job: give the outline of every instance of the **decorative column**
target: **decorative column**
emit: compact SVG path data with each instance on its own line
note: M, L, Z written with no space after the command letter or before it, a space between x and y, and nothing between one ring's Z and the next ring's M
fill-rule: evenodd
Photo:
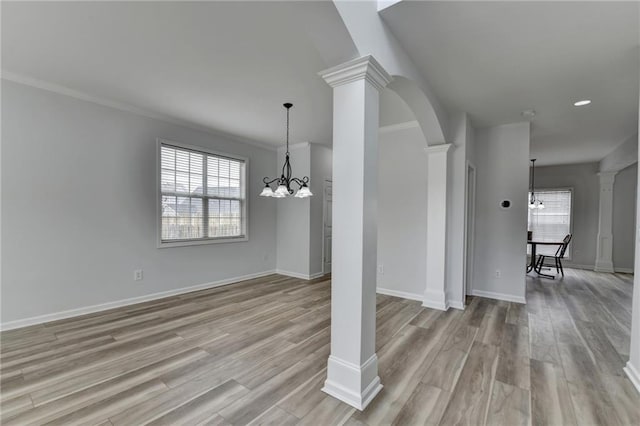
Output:
M447 219L447 177L448 155L451 144L441 144L428 147L425 150L428 156L427 175L427 235L426 266L427 278L423 306L441 310L448 310L446 291L446 241Z
M327 376L323 391L336 398L360 410L364 409L381 389L375 347L377 235L377 193L379 93L392 79L372 56L364 56L325 71L320 74L333 89L333 207L331 342L331 354L328 359Z
M636 272L634 276L634 282L632 306L632 316L630 350L629 360L624 369L625 372L640 394L640 272L640 234L640 174L638 174L638 181L636 199L636 223L635 260L634 269ZM640 8L638 11L638 17L640 20ZM639 135L640 133L640 120L639 122ZM640 43L640 33L638 42ZM640 147L640 139L638 142Z
M613 241L612 227L613 213L613 187L617 171L598 172L600 180L599 215L599 224L597 240L597 248L595 266L594 270L598 272L614 272L612 259Z

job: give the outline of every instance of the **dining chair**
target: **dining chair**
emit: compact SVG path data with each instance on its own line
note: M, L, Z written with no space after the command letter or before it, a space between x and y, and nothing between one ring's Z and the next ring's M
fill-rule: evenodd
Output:
M566 250L572 238L572 234L567 234L564 238L562 243L556 251L555 255L551 256L547 255L540 255L536 264L536 268L539 272L542 267L556 268L557 273L561 273L564 278L564 273L562 263ZM545 258L553 258L555 265L551 264L545 264Z

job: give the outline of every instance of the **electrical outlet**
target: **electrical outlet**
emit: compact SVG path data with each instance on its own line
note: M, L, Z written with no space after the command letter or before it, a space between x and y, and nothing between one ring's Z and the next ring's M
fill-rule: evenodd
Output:
M134 279L135 281L139 281L143 280L143 270L139 269L140 270L134 270Z
M384 273L384 265L380 264L379 266L378 264L378 273L381 275L385 274Z
M501 271L500 269L496 269L495 272L495 277L497 278L501 278Z

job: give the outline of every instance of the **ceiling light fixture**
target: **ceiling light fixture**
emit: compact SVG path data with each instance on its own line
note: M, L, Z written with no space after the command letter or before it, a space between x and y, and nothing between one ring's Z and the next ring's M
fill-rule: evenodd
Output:
M586 100L582 100L574 102L574 106L578 106L577 107L581 106L585 106L590 104L591 102L591 100L585 99Z
M521 113L522 117L526 118L524 119L532 120L536 115L536 111L533 109L526 109L528 110L523 110Z
M531 169L531 190L529 202L529 209L544 209L545 207L543 203L535 194L534 179L535 181L535 163L536 159L531 159L532 166Z
M264 197L284 198L294 194L294 190L290 187L293 182L299 187L295 195L296 198L306 198L313 195L308 186L309 181L309 177L306 176L301 179L292 176L292 168L290 163L289 142L289 116L290 108L294 105L291 103L286 103L282 105L287 109L286 130L286 148L285 161L282 170L281 177L272 179L268 177L263 177L263 182L265 186L260 195ZM272 191L271 184L276 183L277 187L275 191Z

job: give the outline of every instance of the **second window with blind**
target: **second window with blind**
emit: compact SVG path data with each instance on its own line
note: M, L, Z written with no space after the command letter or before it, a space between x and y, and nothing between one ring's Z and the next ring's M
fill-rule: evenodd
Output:
M536 190L535 194L537 198L543 202L544 209L528 209L528 230L533 232L533 240L540 241L560 242L568 234L572 233L571 229L572 225L572 189L553 189L551 190ZM537 254L552 255L556 252L558 246L547 246L541 245L537 247ZM571 245L569 245L565 254L567 258L571 258Z
M159 140L159 234L158 243L159 247L239 241L247 241L246 169L247 165L246 159L164 140Z

